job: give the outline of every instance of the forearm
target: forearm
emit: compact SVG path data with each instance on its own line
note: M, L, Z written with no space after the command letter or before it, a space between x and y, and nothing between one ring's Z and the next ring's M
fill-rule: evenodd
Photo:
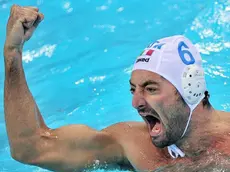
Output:
M45 125L39 111L37 106L27 85L24 72L22 65L22 51L6 43L4 48L5 68L4 104L5 117L8 135L10 142L11 150L13 151L21 145L22 146L21 151L25 147L30 148L28 147L33 146L29 138L39 138L39 133L43 127L45 129Z

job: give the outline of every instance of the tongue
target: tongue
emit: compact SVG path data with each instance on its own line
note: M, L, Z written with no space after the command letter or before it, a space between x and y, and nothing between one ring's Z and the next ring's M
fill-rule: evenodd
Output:
M151 131L151 135L158 135L161 131L161 125L159 121L157 121Z

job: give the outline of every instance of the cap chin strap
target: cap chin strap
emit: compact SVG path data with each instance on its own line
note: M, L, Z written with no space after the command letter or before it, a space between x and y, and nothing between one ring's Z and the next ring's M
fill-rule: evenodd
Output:
M168 146L168 151L172 158L176 159L177 158L179 157L177 156L184 157L185 156L185 152L184 154L175 144Z
M173 144L167 147L168 149L168 151L171 156L171 157L175 159L179 157L177 156L183 157L185 156L185 152L184 154L175 144ZM188 128L191 118L192 114L192 110L190 110L190 114L188 119L186 127L181 137L183 137L185 134Z
M183 94L187 103L190 108L190 112L188 120L184 131L181 137L183 137L185 134L188 128L190 121L191 121L192 113L195 108L203 98L203 92L205 91L206 87L205 85L204 74L203 70L198 65L192 64L194 65L189 65L185 67L182 77L182 86L184 93L185 94ZM168 147L168 151L170 155L174 158L177 158L178 156L183 157L186 155L174 144L169 146Z

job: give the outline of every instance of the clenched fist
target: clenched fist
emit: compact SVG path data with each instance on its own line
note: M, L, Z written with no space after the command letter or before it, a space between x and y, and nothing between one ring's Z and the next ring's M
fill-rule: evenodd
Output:
M11 9L10 15L7 26L6 46L20 49L21 50L25 41L29 40L33 33L36 28L43 19L44 18L43 14L39 13L39 12L38 8L34 7L21 7L17 5L13 5Z

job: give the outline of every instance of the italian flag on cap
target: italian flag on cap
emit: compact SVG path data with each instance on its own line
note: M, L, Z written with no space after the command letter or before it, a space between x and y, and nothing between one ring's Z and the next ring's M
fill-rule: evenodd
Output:
M150 56L153 54L154 50L152 49L146 49L148 50L144 50L140 55L141 56L145 55Z

